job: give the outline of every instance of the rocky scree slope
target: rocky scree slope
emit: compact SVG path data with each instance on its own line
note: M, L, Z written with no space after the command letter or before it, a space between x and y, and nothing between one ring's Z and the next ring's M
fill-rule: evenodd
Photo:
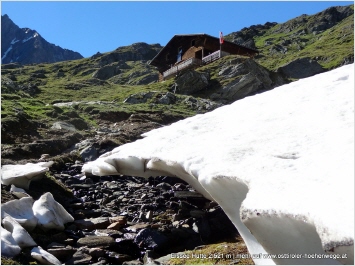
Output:
M46 62L50 63L68 60L73 60L83 58L83 56L77 52L62 48L46 41L37 31L26 28L19 28L6 14L1 17L1 56L2 64L17 62L23 64L41 63Z

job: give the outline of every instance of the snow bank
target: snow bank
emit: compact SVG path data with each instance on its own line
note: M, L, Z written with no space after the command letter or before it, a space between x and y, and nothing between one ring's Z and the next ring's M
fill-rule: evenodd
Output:
M175 175L187 181L205 196L218 202L238 229L256 263L261 264L353 264L354 210L354 65L350 64L337 69L276 88L274 90L240 100L230 105L219 108L212 112L183 120L166 127L153 130L143 135L145 138L119 147L84 166L82 171L96 175L117 175L121 174L142 176Z

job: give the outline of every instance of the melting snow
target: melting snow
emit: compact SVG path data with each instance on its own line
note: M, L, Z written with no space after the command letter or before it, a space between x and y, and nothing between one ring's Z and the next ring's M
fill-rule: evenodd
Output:
M353 246L354 232L354 65L350 64L331 71L275 88L274 90L243 99L205 114L195 116L144 134L145 138L119 147L97 159L84 165L83 171L97 175L117 175L121 174L142 176L175 175L188 182L206 197L217 201L241 233L256 264L354 264Z

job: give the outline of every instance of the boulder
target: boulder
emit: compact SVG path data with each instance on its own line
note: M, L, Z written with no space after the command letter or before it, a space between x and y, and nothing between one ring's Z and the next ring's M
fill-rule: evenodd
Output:
M209 84L210 77L209 73L199 72L192 70L188 70L179 75L175 80L175 84L169 90L175 93L189 95L202 90L206 88Z
M148 249L152 249L157 250L164 248L166 248L166 246L169 240L167 237L158 231L150 228L145 228L147 229L142 229L137 235L134 240L134 243L138 244L139 246L143 246Z
M321 65L316 61L311 59L312 58L305 57L307 58L299 58L278 68L277 72L289 78L299 79L308 77L321 73L325 71Z
M219 73L219 76L224 79L232 80L223 86L220 90L210 96L212 100L221 101L229 103L235 101L262 91L268 90L273 88L274 84L272 78L271 80L270 72L263 67L258 64L253 60L248 58L236 58L231 60L227 66L223 67Z
M166 104L164 105L174 104L176 101L177 100L175 95L173 93L169 92L168 92L162 96L162 97L157 100L157 103L160 104Z
M75 131L77 130L74 125L71 124L67 122L61 121L59 121L52 124L54 125L50 128L55 129L71 131Z
M122 102L126 103L135 104L145 103L153 97L156 93L155 91L152 91L148 92L143 92L131 95Z
M95 72L93 73L92 77L95 78L102 80L106 80L114 76L119 74L121 72L117 63L113 63L113 64L103 66Z

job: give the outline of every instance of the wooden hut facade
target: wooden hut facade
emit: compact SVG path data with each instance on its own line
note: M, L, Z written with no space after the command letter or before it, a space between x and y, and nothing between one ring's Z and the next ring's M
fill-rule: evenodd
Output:
M232 54L238 55L251 56L251 57L258 53L258 50L241 45L236 44L228 41L224 41L223 44L220 44L220 38L215 37L205 34L189 34L185 35L175 35L167 44L152 60L149 64L157 67L159 72L159 80L165 80L175 75L180 71L185 69L197 67L214 61L224 56Z

